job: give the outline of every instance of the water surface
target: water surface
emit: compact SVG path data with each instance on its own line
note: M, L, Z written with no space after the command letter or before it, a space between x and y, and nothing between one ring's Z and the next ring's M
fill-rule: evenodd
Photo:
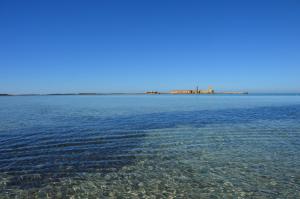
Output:
M0 198L68 198L72 196L76 198L224 198L300 198L300 95L155 95L151 96L141 95L121 96L36 96L0 97Z

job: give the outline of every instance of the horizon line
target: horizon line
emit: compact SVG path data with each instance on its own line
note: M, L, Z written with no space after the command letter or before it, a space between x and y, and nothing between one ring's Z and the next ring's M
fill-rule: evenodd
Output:
M0 96L62 96L73 95L71 96L77 95L75 96L81 95L79 96L90 95L150 95L145 92L69 92L63 92L61 93L13 93L15 94L9 93L0 93ZM195 95L219 95L223 94L224 95L229 94L233 95L233 94L237 95L246 94L272 94L295 94L300 95L300 92L230 92L223 91L219 92L215 92L215 94L192 94ZM161 92L160 94L164 95L168 94L173 95L192 95L190 94L173 94L169 92Z

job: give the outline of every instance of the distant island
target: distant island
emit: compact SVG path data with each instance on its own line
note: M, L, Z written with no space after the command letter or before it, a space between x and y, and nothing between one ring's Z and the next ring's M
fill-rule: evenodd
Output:
M200 90L197 85L196 90L173 90L169 92L164 92L152 91L148 91L144 93L146 94L248 94L248 92L215 92L213 88L211 87L210 87L206 90Z
M1 94L0 92L0 96L12 96L9 94Z

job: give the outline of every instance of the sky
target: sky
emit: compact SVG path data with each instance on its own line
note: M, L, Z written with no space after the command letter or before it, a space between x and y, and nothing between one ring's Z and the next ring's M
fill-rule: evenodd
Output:
M193 89L198 85L202 90L212 85L215 90L224 91L273 92L300 92L300 0L294 0L147 0L94 0L44 0L0 0L0 93L54 93L77 92L143 92L149 90L167 91L174 89Z

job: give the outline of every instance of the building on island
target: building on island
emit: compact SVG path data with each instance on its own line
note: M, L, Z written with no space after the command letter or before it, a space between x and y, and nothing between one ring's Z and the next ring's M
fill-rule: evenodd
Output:
M174 94L193 94L194 91L192 90L173 90L169 93Z
M210 87L206 90L199 90L198 87L194 90L173 90L169 93L174 94L214 94L214 91L212 87Z

